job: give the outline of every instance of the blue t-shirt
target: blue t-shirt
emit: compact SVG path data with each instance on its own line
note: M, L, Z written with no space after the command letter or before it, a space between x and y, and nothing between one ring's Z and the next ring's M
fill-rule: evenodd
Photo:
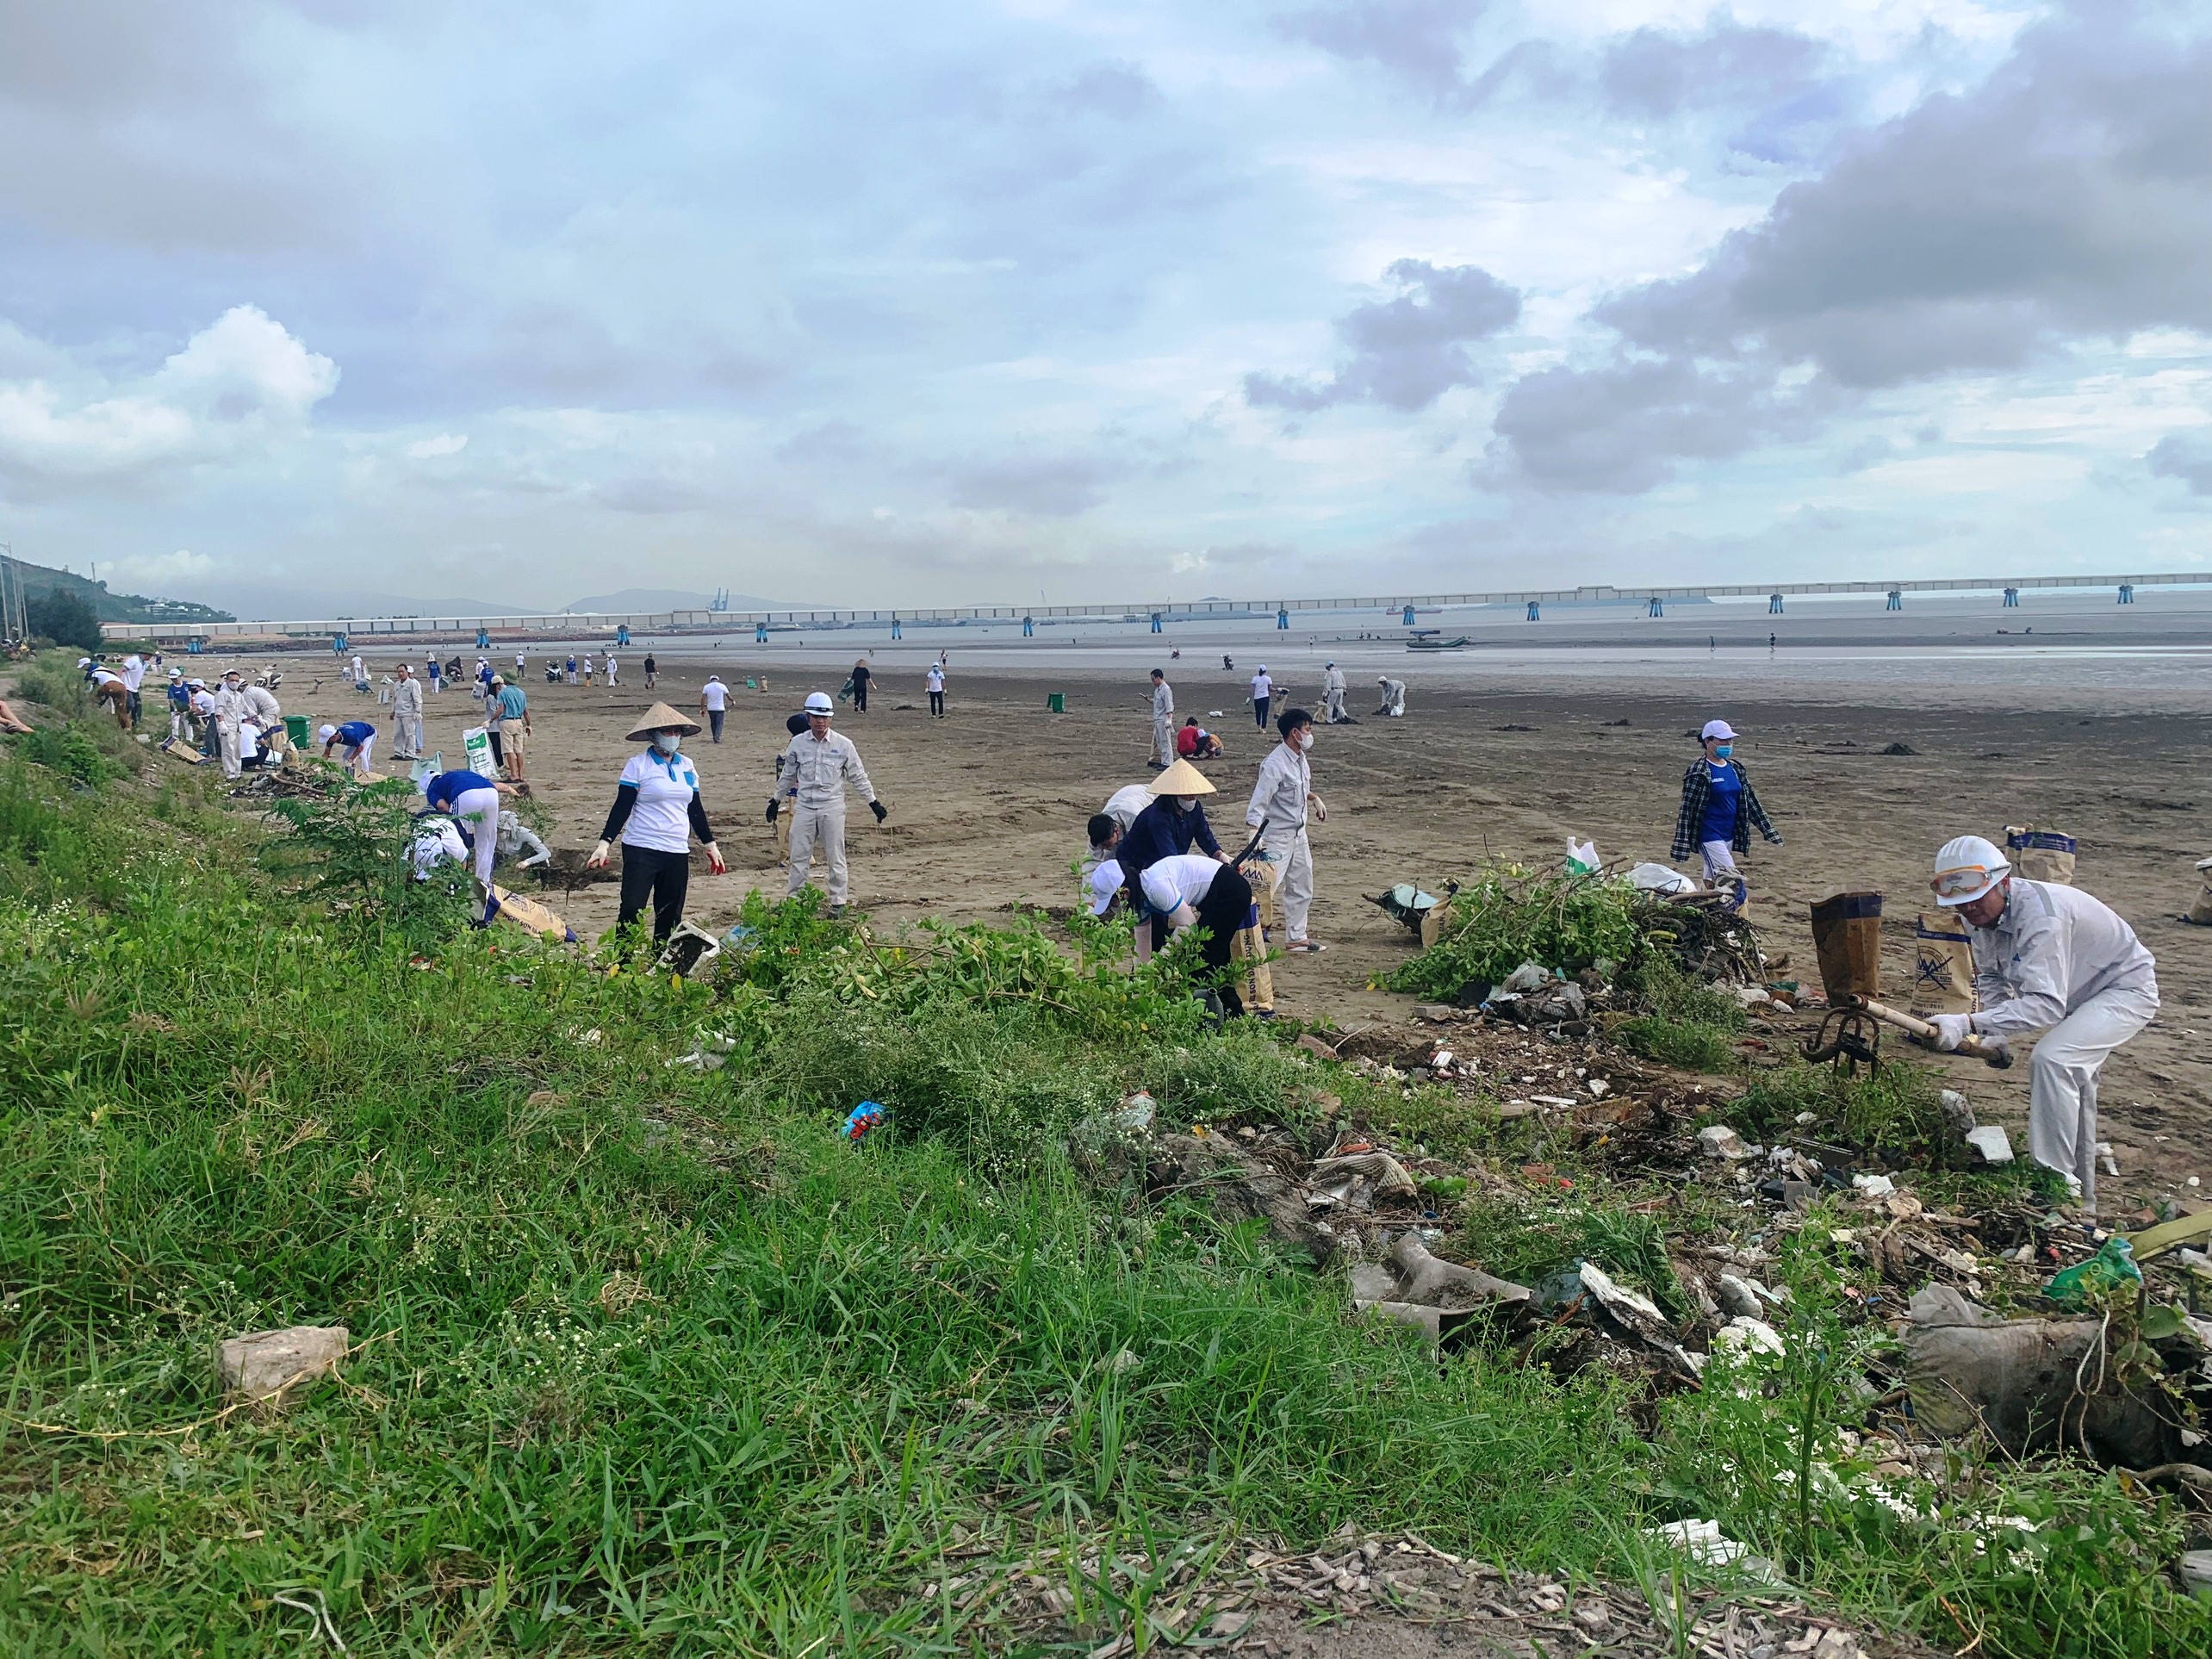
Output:
M449 807L462 796L475 790L489 790L496 787L491 780L468 769L455 769L436 775L425 787L425 798L434 806Z
M336 728L333 736L336 742L357 747L367 742L376 735L376 728L370 723L357 720L346 722Z
M518 720L523 718L526 706L526 696L519 687L510 685L502 688L497 695L501 718L505 719Z
M1709 790L1699 837L1700 842L1732 842L1737 823L1743 785L1740 772L1730 763L1707 761Z

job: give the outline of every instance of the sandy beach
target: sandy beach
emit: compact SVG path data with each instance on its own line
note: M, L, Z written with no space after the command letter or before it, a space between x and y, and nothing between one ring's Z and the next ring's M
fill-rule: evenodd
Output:
M2125 914L2158 956L2165 1011L2106 1071L2103 1127L2120 1159L2122 1192L2170 1190L2190 1174L2212 1182L2212 932L2182 923L2212 831L2212 707L2200 642L2180 630L2172 638L2069 652L1843 643L1783 652L1641 646L1414 658L1395 638L1316 648L1345 662L1355 714L1372 708L1376 664L1414 685L1407 718L1323 730L1311 761L1331 817L1312 829L1319 885L1313 930L1330 948L1276 968L1279 1010L1346 1025L1404 1015L1409 1000L1368 987L1411 949L1411 936L1363 897L1408 879L1432 887L1491 857L1555 865L1569 836L1592 837L1606 860L1664 859L1695 726L1721 713L1743 732L1737 749L1786 844L1752 848L1750 916L1794 976L1813 984L1808 906L1835 891L1873 888L1886 894L1885 985L1901 999L1911 984L1911 932L1934 848L1950 835L2032 822L2080 838L2078 882ZM1269 653L1291 701L1315 705L1319 663L1306 649L1227 631L1155 648L1133 639L1099 650L954 648L947 719L929 718L921 676L942 640L879 643L871 711L840 713L892 815L879 828L855 802L848 822L854 899L884 929L921 920L1002 920L1019 906L1067 913L1086 819L1115 789L1147 777L1144 665L1158 657L1177 688L1177 706L1221 736L1228 754L1205 767L1222 792L1209 805L1224 839L1233 834L1265 748L1245 699L1247 672ZM836 686L856 649L834 637L711 652L692 642L661 646L660 696L693 711L708 671L736 686L722 744L690 741L730 870L718 879L696 863L690 912L706 927L728 921L750 886L781 891L774 842L762 815L786 719L809 688ZM620 687L547 686L532 656L530 774L557 847L587 848L597 836L628 748L623 736L649 699L634 649ZM1949 1060L1986 1116L2023 1122L2027 1077ZM318 721L368 712L362 699L301 663L284 701ZM429 738L454 763L475 705L453 688L429 700ZM612 885L550 896L581 932L597 932L614 919Z

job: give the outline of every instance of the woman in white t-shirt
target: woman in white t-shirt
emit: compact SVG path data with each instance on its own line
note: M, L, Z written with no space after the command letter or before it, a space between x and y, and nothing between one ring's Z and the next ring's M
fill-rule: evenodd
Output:
M625 765L600 839L587 862L589 868L603 868L611 861L612 844L618 836L624 849L618 929L627 927L652 903L656 946L665 943L682 918L688 883L690 843L694 836L707 853L712 872L718 875L727 872L699 796L696 770L680 751L680 740L701 729L665 703L656 703L628 736L649 745Z

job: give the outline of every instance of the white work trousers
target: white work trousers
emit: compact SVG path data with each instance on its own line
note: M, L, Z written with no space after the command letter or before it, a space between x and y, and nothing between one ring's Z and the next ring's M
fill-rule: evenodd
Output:
M1346 718L1345 701L1345 694L1343 690L1333 689L1324 693L1324 723L1331 724L1344 723Z
M242 736L239 724L235 722L217 724L222 772L226 779L237 780L242 776Z
M1289 943L1308 940L1308 923L1314 896L1314 869L1308 833L1303 828L1271 830L1262 843L1270 861L1267 866Z
M418 717L401 715L395 717L396 732L396 758L420 759L424 737L422 720Z
M2109 1053L2144 1028L2159 1010L2156 993L2117 986L2094 997L2043 1034L2036 1041L2030 1066L2030 1152L2036 1162L2079 1180L2085 1205L2095 1210L2097 1076Z
M791 836L788 857L786 895L796 894L807 882L811 861L817 848L826 865L828 876L826 890L834 906L848 903L848 879L845 843L845 809L842 800L833 806L816 808L795 804L791 808Z
M1163 766L1172 765L1177 757L1171 717L1156 715L1153 726L1153 760Z

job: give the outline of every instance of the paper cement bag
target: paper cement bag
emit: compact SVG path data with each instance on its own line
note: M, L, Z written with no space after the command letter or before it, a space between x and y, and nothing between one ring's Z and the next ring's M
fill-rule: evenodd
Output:
M1246 925L1232 938L1232 959L1241 965L1236 985L1247 1013L1273 1010L1271 967L1266 960L1267 948L1261 929L1257 899L1248 910Z
M2006 826L2005 842L2016 874L2029 879L2072 885L2074 878L2077 843L2072 836L2030 826Z
M2187 919L2193 923L2212 926L2212 858L2197 862L2195 867L2200 878L2200 891Z
M1973 1006L1972 954L1968 923L1953 910L1939 910L1920 912L1916 929L1916 965L1910 1004L1914 1012L1924 1014L1972 1012Z

